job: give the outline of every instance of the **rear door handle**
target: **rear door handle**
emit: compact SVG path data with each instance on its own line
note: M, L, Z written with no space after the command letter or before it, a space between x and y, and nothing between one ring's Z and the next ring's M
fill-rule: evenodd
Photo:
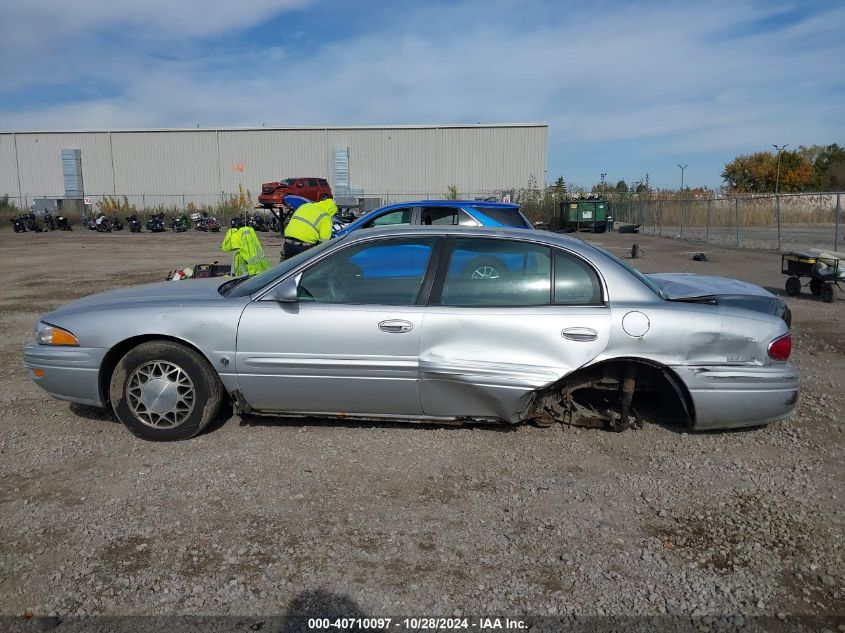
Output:
M561 333L562 337L572 341L587 342L596 340L598 337L598 332L590 328L582 327L565 328Z
M378 324L379 329L385 332L392 333L405 333L410 332L413 328L413 323L404 320L397 319L393 320L387 320L383 321Z

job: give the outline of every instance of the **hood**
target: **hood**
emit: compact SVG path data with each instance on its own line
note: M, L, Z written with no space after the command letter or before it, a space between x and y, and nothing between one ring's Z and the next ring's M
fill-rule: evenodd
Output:
M734 279L715 276L706 276L688 273L660 273L647 275L662 291L666 299L673 301L696 301L752 311L778 317L784 320L791 327L791 312L783 300L760 286Z
M220 278L207 278L146 284L133 286L91 295L64 305L44 316L42 320L49 321L51 316L62 316L83 311L151 305L181 305L189 303L218 301L224 299L216 289L228 279Z
M276 189L281 188L285 189L289 188L289 184L285 182L275 181L264 183L262 185L262 193L268 194L273 193Z

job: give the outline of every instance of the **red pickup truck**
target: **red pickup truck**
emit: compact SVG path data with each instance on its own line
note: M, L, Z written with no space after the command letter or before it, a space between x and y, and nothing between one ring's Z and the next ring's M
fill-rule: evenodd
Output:
M259 204L268 209L272 208L283 203L284 196L292 194L314 201L318 201L333 197L330 185L325 178L289 178L281 181L263 183L261 193L258 197Z

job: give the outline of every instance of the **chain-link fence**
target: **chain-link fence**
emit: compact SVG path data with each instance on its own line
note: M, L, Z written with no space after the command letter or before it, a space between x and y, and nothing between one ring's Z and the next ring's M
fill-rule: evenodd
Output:
M622 225L638 225L641 233L723 245L757 249L790 250L817 248L828 250L845 250L840 224L845 193L835 193L682 197L676 194L634 193L609 193L608 200L616 231ZM163 213L169 218L181 213L205 210L227 225L232 217L254 211L257 199L248 190L238 192L151 194L85 194L90 203L67 212L72 221L78 222L85 211L115 213L120 216L136 213L143 222L155 213ZM523 211L530 220L554 228L559 220L561 198L553 191L529 188L462 192L454 190L443 192L396 192L362 193L368 201L367 208L415 200L453 198L475 200L508 200L521 204ZM0 219L7 227L11 218L24 210L30 210L42 196L0 196Z
M725 196L661 199L645 194L632 194L611 199L609 206L617 231L623 225L640 225L639 231L643 233L728 246L788 251L810 248L838 250L843 246L841 229L843 194L838 193L753 196Z
M118 193L86 194L83 201L62 202L62 212L76 223L89 213L95 214L101 211L109 215L115 214L120 217L136 214L143 223L152 215L162 213L169 219L179 214L206 211L227 226L231 218L246 213L263 212L258 207L257 196L245 189L237 192L150 194L124 194ZM56 196L0 196L0 220L8 227L10 219L19 214L40 209L46 199L48 206L62 199ZM366 199L366 209L373 209L391 203L428 199L445 199L450 192L409 193L405 192L384 192L380 193L364 193L361 197ZM451 193L461 199L483 199L502 200L502 191L477 192Z

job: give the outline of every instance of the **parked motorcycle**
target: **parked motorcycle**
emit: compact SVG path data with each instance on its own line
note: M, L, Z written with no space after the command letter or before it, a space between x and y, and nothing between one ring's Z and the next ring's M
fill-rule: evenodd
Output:
M13 226L14 233L26 232L26 224L24 216L20 215L15 217L10 220Z
M56 226L58 230L65 231L72 231L71 221L64 215L60 215L56 217Z
M271 212L271 216L268 221L268 230L275 233L279 233L281 229L281 224L278 216Z
M220 228L220 224L217 219L209 215L205 210L191 216L195 221L195 229L197 230L215 232L219 232Z
M112 232L112 224L111 219L102 214L93 219L93 229L99 232Z
M27 231L38 232L42 231L42 227L34 213L31 212L22 216L24 221L25 226Z
M171 229L177 232L184 232L188 230L189 226L189 221L187 215L181 214L173 218L171 222Z
M44 215L44 225L42 231L52 231L56 230L56 221L54 216L48 210Z
M247 214L246 221L248 226L251 226L256 232L260 231L265 232L269 230L265 219L262 215L256 214L251 215Z
M119 220L119 218L115 215L109 216L109 218L111 225L111 229L114 231L118 231L123 230L123 222Z
M130 232L135 233L140 233L142 229L141 223L136 214L133 214L125 218L129 227Z
M156 213L158 214L153 214L146 224L146 230L150 232L163 232L166 230L164 218L164 213Z

